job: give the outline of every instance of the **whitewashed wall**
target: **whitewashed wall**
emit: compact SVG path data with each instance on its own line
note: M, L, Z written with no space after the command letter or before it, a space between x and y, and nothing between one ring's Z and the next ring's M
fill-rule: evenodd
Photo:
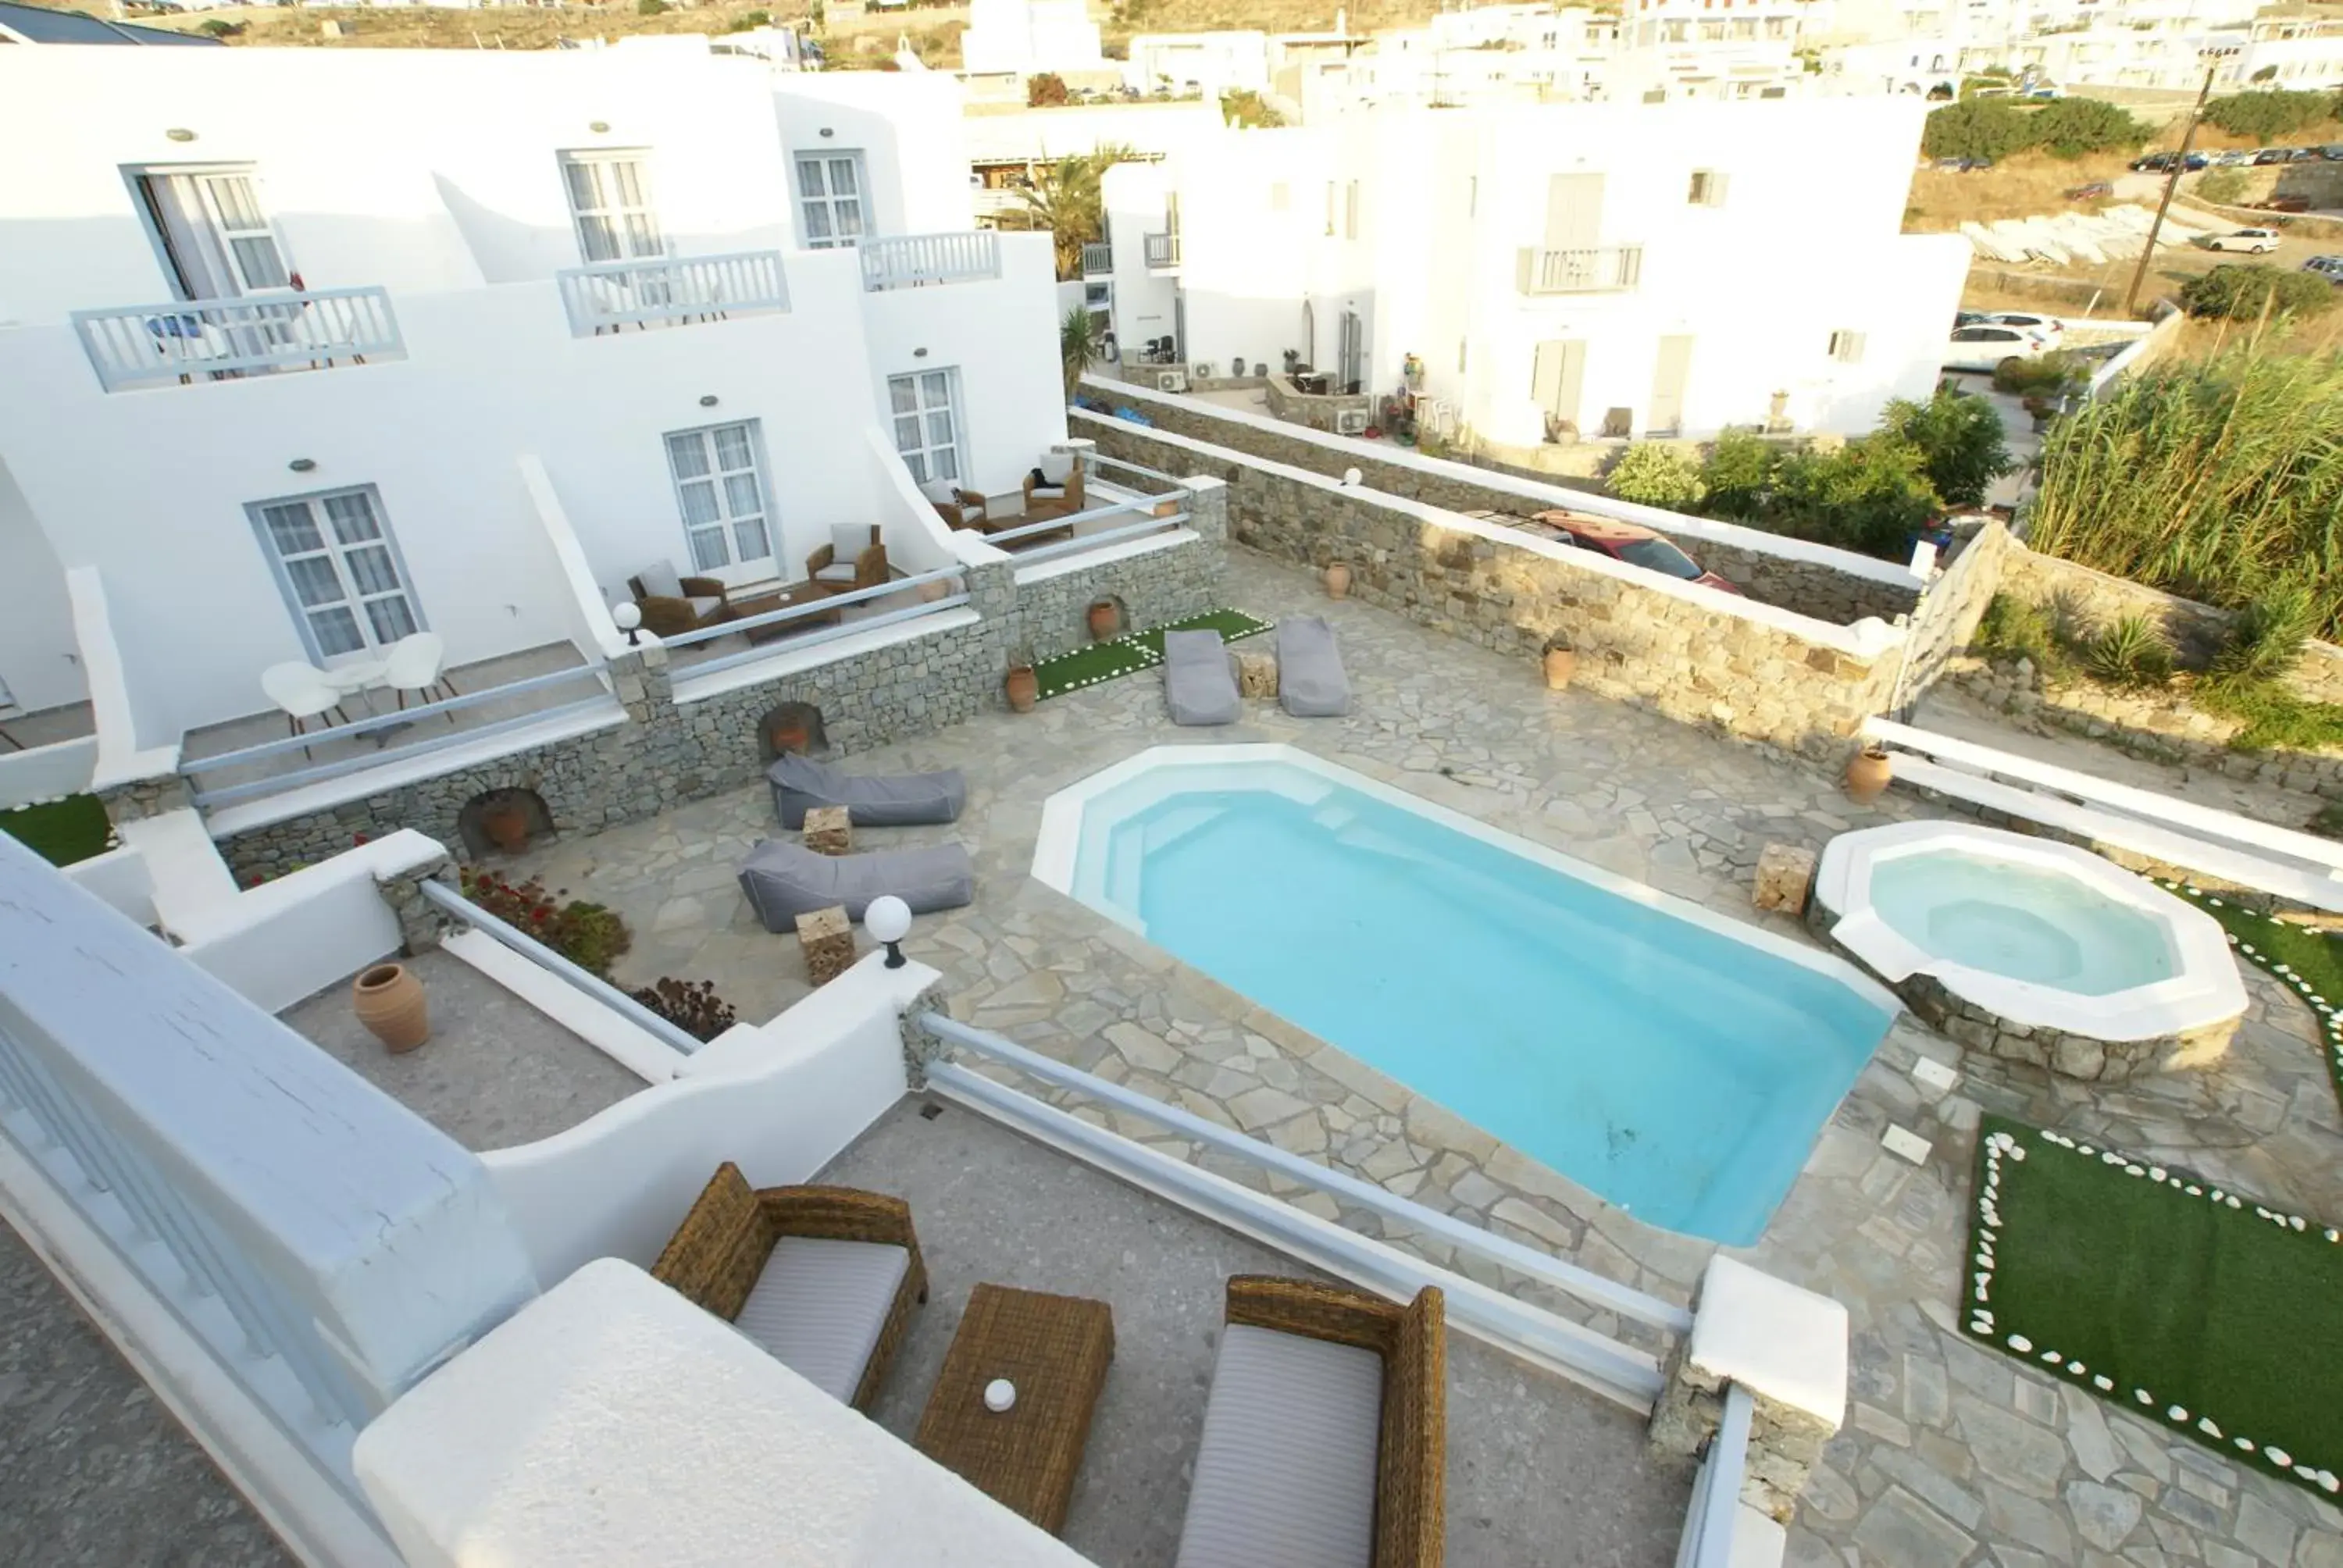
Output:
M945 73L842 72L776 77L771 102L789 156L861 148L874 196L876 233L893 235L960 230L971 226L969 167L961 130L962 93L958 79ZM793 209L788 219L792 246L804 241L799 216Z
M80 663L62 567L0 452L0 584L6 584L5 614L0 614L0 684L25 710L38 710L80 701L87 695L87 681Z

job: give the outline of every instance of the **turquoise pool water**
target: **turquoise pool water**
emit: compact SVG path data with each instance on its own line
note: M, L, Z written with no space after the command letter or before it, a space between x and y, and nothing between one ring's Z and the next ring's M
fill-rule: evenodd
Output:
M1797 961L1501 847L1288 761L1151 767L1087 800L1071 870L1071 891L1182 959L1653 1224L1735 1245L1754 1242L1798 1174L1818 1131L1882 1037L1893 1015L1886 1002Z

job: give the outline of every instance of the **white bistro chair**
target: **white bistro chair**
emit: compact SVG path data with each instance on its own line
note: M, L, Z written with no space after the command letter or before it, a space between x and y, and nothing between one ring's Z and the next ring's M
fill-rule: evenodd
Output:
M332 713L347 722L347 715L342 710L343 694L327 678L325 672L306 663L295 661L272 666L263 671L259 679L266 696L288 716L288 734L305 734L307 721Z
M396 691L398 709L404 709L408 692L415 693L423 705L438 699L439 694L451 698L458 694L444 673L446 651L443 637L434 632L419 631L405 637L390 647L385 664L382 683ZM454 713L448 714L452 725L456 721Z

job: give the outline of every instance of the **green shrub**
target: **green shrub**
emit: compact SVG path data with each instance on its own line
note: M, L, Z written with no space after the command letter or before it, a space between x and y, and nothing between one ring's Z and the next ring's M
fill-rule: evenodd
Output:
M2174 668L2171 646L2146 615L2135 614L2119 618L2088 641L2082 649L2086 667L2094 678L2111 685L2132 688L2155 688L2168 684Z
M2076 390L2088 379L2078 358L2059 350L2032 357L2016 357L1996 368L1991 381L1995 389L2006 395L2056 399Z
M2066 97L2054 100L2030 111L2031 144L2057 156L2071 159L2109 150L2136 151L2148 141L2154 128L2115 105L2094 98Z
M2191 316L2250 321L2265 315L2309 315L2324 310L2333 305L2336 287L2318 274L2284 270L2268 264L2223 264L2184 283L2179 295L2181 306Z
M1771 518L1788 532L1823 543L1892 559L1905 556L1912 535L1927 523L1938 508L1937 498L1924 473L1925 456L1918 447L1888 432L1853 439L1833 452L1805 451L1785 457L1776 468Z
M1620 457L1604 477L1608 493L1634 503L1681 510L1698 507L1705 493L1696 463L1684 453L1656 442L1640 442L1630 446Z
M637 0L637 15L644 16L651 16L662 14L669 9L666 0Z
M2212 662L2210 675L2213 681L2228 684L2269 682L2282 679L2299 660L2305 641L2312 635L2318 617L2310 589L2299 583L2284 583L2264 592L2236 614Z
M1699 471L1699 479L1707 493L1707 510L1714 514L1746 518L1756 516L1772 481L1778 457L1775 446L1749 431L1727 431L1718 437Z
M2337 102L2328 93L2258 89L2213 99L2203 111L2206 120L2235 135L2251 136L2263 146L2329 116Z
M1069 89L1061 76L1054 73L1041 73L1027 78L1028 107L1036 107L1063 106L1069 102Z
M1960 157L2000 160L2034 145L2035 132L2028 112L2006 98L1966 99L1930 112L1924 129L1923 153L1929 157Z
M2234 749L2251 751L2276 749L2309 750L2343 747L2343 706L2307 700L2280 681L2207 681L2198 683L2192 696L2197 706L2208 711L2242 721L2244 727L2227 742Z
M548 893L535 878L517 883L494 871L468 867L460 870L460 885L464 897L489 914L529 936L591 974L607 979L610 965L628 950L632 937L621 917L603 905L565 899L566 890Z
M2249 176L2242 167L2224 166L2207 170L2198 178L2196 194L2206 201L2217 204L2237 204L2246 196L2250 187Z
M1920 449L1926 479L1943 502L1954 507L1981 506L1989 484L2016 467L2006 445L1999 414L1986 399L1949 387L1941 387L1925 405L1897 398L1887 404L1880 427Z
M2065 664L2064 650L2059 647L2050 615L2042 605L2006 593L1996 593L1988 604L1970 643L1973 651L1986 658L2004 661L2028 660L2037 668L2052 669Z

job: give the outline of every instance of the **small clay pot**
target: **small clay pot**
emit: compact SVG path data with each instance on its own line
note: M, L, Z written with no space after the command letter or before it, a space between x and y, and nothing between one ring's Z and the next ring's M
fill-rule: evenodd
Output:
M427 997L421 981L402 964L389 963L374 966L361 972L353 982L353 1007L358 1020L394 1054L408 1052L425 1042L429 1033Z
M810 740L809 729L801 720L774 725L769 734L769 739L776 755L800 754L808 750Z
M1554 648L1546 650L1543 657L1543 669L1546 687L1552 690L1563 690L1568 688L1574 674L1575 652L1567 648Z
M1029 666L1021 666L1009 670L1004 684L1005 696L1013 712L1029 713L1038 701L1038 681L1034 669Z
M529 839L528 819L525 809L517 803L507 802L484 810L480 819L482 829L498 849L508 853L517 853L527 849Z
M1845 772L1845 790L1856 804L1868 805L1877 799L1887 788L1892 777L1892 766L1889 755L1884 747L1874 744L1865 747L1850 762Z
M1104 642L1117 635L1121 618L1120 609L1111 601L1101 600L1090 605L1087 613L1088 630L1094 641Z
M1346 598L1353 580L1352 569L1345 564L1338 561L1331 564L1324 569L1323 579L1328 597L1338 600Z

